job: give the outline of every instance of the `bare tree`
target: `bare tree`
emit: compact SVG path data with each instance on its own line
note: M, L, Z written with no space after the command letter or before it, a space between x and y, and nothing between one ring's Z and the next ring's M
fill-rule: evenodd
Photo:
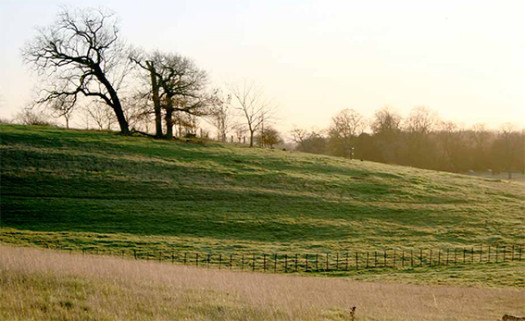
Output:
M161 126L159 123L160 111L159 107L165 109L166 138L169 139L173 138L173 127L175 123L175 117L178 112L199 116L207 114L206 106L208 97L204 93L205 86L207 81L207 76L205 72L197 67L192 60L177 54L163 53L157 51L150 55L132 55L130 58L144 69L148 70L151 81L152 93L152 99L154 104L157 136L161 131ZM177 115L179 119L181 115Z
M49 126L56 126L49 118L47 114L41 113L37 113L31 108L24 108L24 110L15 116L14 122L26 125Z
M352 157L355 140L361 133L363 133L366 127L366 122L361 114L352 109L345 109L336 114L332 119L332 124L329 130L330 142L331 148L334 154L346 157Z
M115 117L111 110L106 107L101 101L95 101L85 106L85 112L89 118L86 120L92 119L98 127L99 130L110 130L112 125L115 123Z
M431 133L436 127L439 122L439 118L436 113L425 107L419 107L414 107L409 115L405 120L406 137L404 149L405 150L404 157L407 164L419 167L433 167L438 161L434 155L435 147L431 145L436 142L431 140Z
M417 106L412 109L409 116L405 121L405 126L406 130L410 133L427 134L432 131L439 122L439 118L436 113L425 107L421 106Z
M69 130L69 126L70 120L72 115L73 107L70 96L60 96L53 100L48 104L55 116L64 118L67 130L68 128Z
M48 86L41 91L41 96L36 102L40 104L47 104L61 98L68 106L63 106L64 109L71 109L75 106L80 95L98 99L102 101L112 109L119 123L122 134L129 135L129 130L118 93L127 72L127 59L125 59L123 43L119 39L119 32L114 15L105 11L92 9L72 10L62 9L55 23L49 27L39 29L39 34L22 50L25 62L34 66L40 75L44 77Z
M399 133L401 130L400 126L401 122L401 116L394 111L391 107L386 106L379 110L375 112L374 117L372 121L370 126L372 130L375 135L390 135Z
M129 59L141 68L147 71L149 74L151 97L153 105L153 109L155 117L155 135L158 139L163 136L162 127L162 112L160 94L160 88L159 79L161 75L157 70L156 65L156 61L161 54L157 52L151 55L146 54L143 50L135 49L130 52Z
M232 96L234 106L241 114L249 133L249 143L250 147L253 147L254 141L254 135L256 131L260 129L265 121L269 121L272 117L272 109L268 101L263 96L260 90L252 83L243 82L243 85L229 86L229 90Z
M293 128L291 132L292 137L293 141L298 145L296 145L298 150L303 151L305 150L305 143L308 138L309 138L309 133L307 130L299 128Z
M523 151L523 146L525 145L524 136L516 128L512 123L506 123L501 126L496 139L493 144L494 156L497 162L508 174L508 180L512 179L512 170L521 170L525 161Z
M273 149L274 145L275 145L283 143L283 141L278 131L272 127L268 126L269 127L266 127L264 131L260 133L260 135L258 138L262 147L268 146Z
M218 136L218 140L225 142L227 138L228 133L233 129L234 123L234 116L231 110L231 95L224 95L220 90L216 90L211 96L209 100L209 104L210 108L209 111L208 120L217 130Z

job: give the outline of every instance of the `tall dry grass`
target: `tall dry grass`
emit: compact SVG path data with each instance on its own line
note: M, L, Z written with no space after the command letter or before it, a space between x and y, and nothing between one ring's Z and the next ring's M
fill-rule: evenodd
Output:
M525 291L509 289L487 289L385 284L353 281L344 279L318 278L211 270L153 262L137 261L112 257L86 256L34 249L0 246L0 319L5 320L349 320L348 311L353 306L357 307L356 320L477 320L499 320L504 313L525 314Z

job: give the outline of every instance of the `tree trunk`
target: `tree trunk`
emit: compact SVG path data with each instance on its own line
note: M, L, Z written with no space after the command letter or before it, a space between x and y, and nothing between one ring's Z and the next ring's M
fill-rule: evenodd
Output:
M250 129L250 147L253 147L254 131Z
M152 62L145 62L150 72L151 79L152 93L152 98L154 106L155 122L156 128L156 132L155 136L158 138L162 137L163 133L162 132L162 122L161 107L159 95L159 86L157 81L156 72L154 66Z
M102 71L98 65L94 70L95 75L100 82L104 85L107 90L111 100L111 106L114 111L120 126L121 134L126 135L130 135L128 124L123 111L122 106L117 93Z
M126 119L121 105L120 101L117 96L115 102L114 100L114 104L113 108L117 117L121 131L121 134L126 135L130 135L128 124Z
M173 138L173 125L172 121L173 109L171 97L166 97L166 113L165 117L166 127L166 139L170 140L171 139Z

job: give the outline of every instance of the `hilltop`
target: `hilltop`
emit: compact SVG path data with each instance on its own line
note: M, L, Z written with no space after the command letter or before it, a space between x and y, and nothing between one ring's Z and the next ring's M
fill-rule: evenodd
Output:
M0 242L39 245L57 243L70 248L88 247L119 250L135 246L154 249L173 249L215 252L286 251L302 253L312 251L392 249L484 245L504 245L524 242L525 193L523 184L420 169L296 152L256 148L210 141L164 141L141 137L123 137L115 133L13 125L0 125L1 171L1 225Z

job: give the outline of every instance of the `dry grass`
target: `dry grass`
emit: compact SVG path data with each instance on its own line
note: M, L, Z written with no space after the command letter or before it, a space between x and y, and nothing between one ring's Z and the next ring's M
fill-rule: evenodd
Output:
M0 246L0 319L5 320L348 320L349 307L357 306L356 320L499 320L504 313L525 314L525 291L512 289L490 289L386 284L333 279L210 270L152 262L134 261L121 258L73 255L53 251Z

